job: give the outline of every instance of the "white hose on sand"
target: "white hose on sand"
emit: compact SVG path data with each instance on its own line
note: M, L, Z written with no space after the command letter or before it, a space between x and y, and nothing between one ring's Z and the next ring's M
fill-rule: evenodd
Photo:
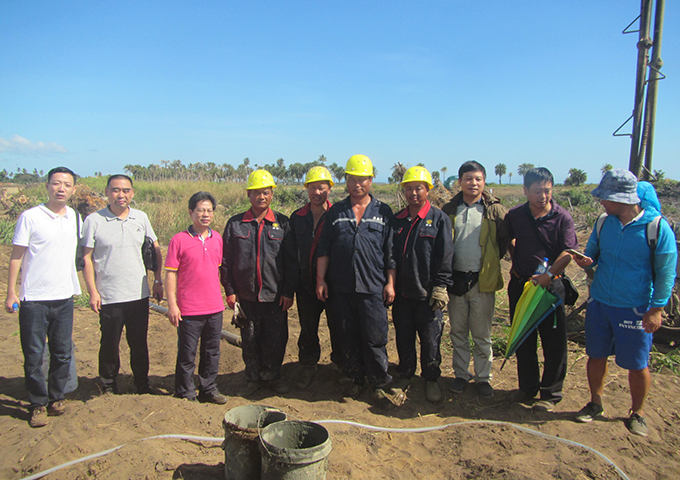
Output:
M319 420L314 423L323 424L342 424L382 432L405 433L423 433L441 430L454 426L464 426L477 424L506 425L511 426L521 431L550 440L558 441L566 444L580 447L594 453L608 464L612 466L623 480L630 480L628 476L612 461L603 454L593 448L580 443L544 433L512 423L489 420L473 420L428 427L408 428L396 428L380 427L342 420ZM178 439L203 442L222 442L224 437L205 437L175 434L166 434L139 439L119 446L68 462L21 479L22 480L36 480L61 469L65 468L110 454L132 443L154 439Z

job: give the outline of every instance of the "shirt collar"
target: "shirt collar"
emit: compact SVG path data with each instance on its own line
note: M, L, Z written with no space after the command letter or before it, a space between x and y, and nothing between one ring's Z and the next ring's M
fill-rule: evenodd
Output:
M426 200L425 204L423 206L419 211L416 217L423 219L427 216L431 207L429 200ZM408 217L408 213L409 213L408 207L407 207L401 211L396 217L400 219Z
M200 235L195 231L195 230L193 226L194 225L189 225L188 229L187 227L187 231L192 237L196 237ZM212 228L211 230L209 226L208 229L208 238L211 237L212 237Z
M299 216L305 216L310 212L311 208L311 202L308 202L307 204L298 210L297 210L296 214ZM327 210L332 206L332 203L328 200L326 200Z
M126 217L122 219L114 214L110 209L108 205L107 206L107 207L103 209L105 213L104 216L105 217L107 221L111 221L118 220L124 221L128 219L135 219L135 210L130 207L128 207L128 213Z
M276 220L275 216L271 208L268 207L268 210L265 216L264 215L264 220L266 220L272 223L276 221ZM242 222L251 222L256 220L252 213L252 208L245 213L245 214L242 220Z
M62 217L62 216L56 213L51 210L44 203L39 205L41 209L53 219L57 218ZM63 217L67 219L70 218L70 210L67 206L66 211L66 212L63 216Z
M482 196L476 201L470 204L467 204L464 199L464 196L461 195L458 205L462 205L463 204L469 207L476 204L483 204L484 197Z
M625 225L623 225L624 227L629 224L636 222L641 219L645 212L645 210L643 209L641 209L640 213Z

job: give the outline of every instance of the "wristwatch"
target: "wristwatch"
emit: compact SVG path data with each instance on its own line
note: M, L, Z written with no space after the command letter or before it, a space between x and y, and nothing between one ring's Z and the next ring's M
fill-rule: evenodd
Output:
M161 285L161 286L163 285L162 281L158 280L154 280L154 283L157 284Z
M551 280L554 276L554 275L551 271L547 270L545 271L546 275L548 275Z

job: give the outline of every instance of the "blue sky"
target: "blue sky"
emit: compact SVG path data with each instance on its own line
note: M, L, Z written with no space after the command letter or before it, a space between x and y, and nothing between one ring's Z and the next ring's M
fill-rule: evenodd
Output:
M121 173L125 164L157 164L162 160L240 164L245 156L260 166L283 157L287 163L315 161L320 154L341 165L355 152L369 155L378 169L378 180L385 181L395 161L455 173L461 163L472 158L486 165L491 182L495 164L504 163L518 183L517 166L523 162L550 167L559 183L573 166L587 171L589 181L598 182L602 165L628 166L630 139L611 134L633 111L637 34L624 35L620 32L639 14L640 0L584 1L345 1L227 1L62 2L5 0L0 4L0 167L10 171L66 165L85 177L96 172ZM653 168L665 171L668 178L680 179L680 34L680 16L671 1L666 7L662 57L667 78L659 84Z

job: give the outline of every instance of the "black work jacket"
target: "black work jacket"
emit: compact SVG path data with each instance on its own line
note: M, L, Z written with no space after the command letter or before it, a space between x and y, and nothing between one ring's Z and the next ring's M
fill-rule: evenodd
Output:
M292 298L297 284L298 271L295 258L294 243L291 235L288 217L270 209L259 225L251 210L232 216L227 223L223 235L223 258L220 270L221 282L227 295L237 294L240 299L253 302L276 302L281 295Z
M318 257L330 256L326 280L331 293L348 293L381 294L387 282L387 270L397 268L392 255L392 229L393 215L389 206L371 196L371 200L366 209L358 226L349 197L333 205L326 215L317 252Z
M395 216L394 227L394 257L396 261L397 269L395 290L397 294L410 299L419 300L424 300L430 297L433 286L440 286L446 288L452 285L452 265L453 251L452 226L450 218L440 209L433 207L428 200L415 218L409 219L408 207L401 211Z
M316 252L326 215L324 212L317 225L314 229L314 219L309 202L305 206L293 212L290 218L290 224L295 244L296 257L299 268L299 282L296 290L306 290L310 292L314 292L316 288L316 261L317 257ZM327 201L327 205L330 209L331 203Z

